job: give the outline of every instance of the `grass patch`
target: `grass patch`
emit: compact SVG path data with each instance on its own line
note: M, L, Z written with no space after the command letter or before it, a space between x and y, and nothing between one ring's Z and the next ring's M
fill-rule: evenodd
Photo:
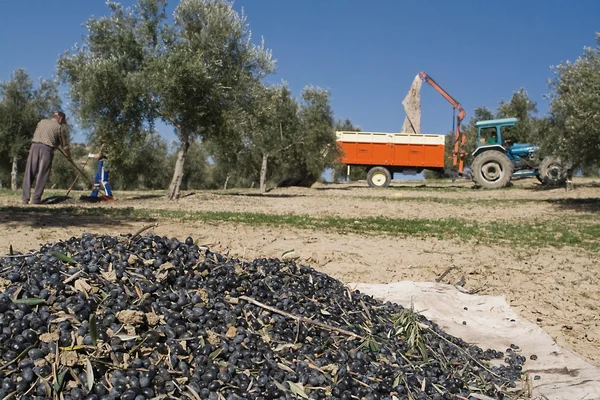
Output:
M558 221L540 221L525 223L502 221L479 223L457 218L437 219L412 219L377 217L355 218L345 218L333 216L315 217L309 215L248 213L240 212L221 212L149 209L88 207L0 207L0 214L7 214L24 221L27 216L35 218L42 217L69 225L69 219L80 217L94 217L125 221L155 221L166 220L182 222L239 223L254 226L272 226L326 231L341 233L353 233L375 235L389 235L397 237L436 238L441 240L456 239L472 243L507 246L521 248L558 247L575 247L596 252L600 250L600 224L596 223L583 224L577 219L562 219Z

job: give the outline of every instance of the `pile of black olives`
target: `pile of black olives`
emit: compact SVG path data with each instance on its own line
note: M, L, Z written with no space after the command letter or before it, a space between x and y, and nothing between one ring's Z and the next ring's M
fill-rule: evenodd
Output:
M79 238L42 246L37 252L0 257L0 398L81 400L86 399L122 399L129 400L182 398L219 400L248 399L469 399L471 394L501 399L519 384L524 357L515 349L506 353L478 348L441 331L436 324L398 305L376 300L306 266L276 259L257 259L248 263L200 248L190 237L183 241L153 235L116 237L85 234Z

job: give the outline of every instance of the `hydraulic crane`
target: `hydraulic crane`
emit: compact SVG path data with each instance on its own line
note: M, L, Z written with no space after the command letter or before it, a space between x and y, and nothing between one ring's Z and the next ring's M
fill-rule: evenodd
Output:
M463 175L464 159L468 154L464 148L466 141L466 136L461 130L461 123L466 115L466 111L462 108L461 104L457 101L429 76L424 72L420 72L419 75L421 79L429 84L445 98L452 106L454 110L458 110L458 114L456 117L454 132L455 134L453 150L453 164L457 169L459 174Z

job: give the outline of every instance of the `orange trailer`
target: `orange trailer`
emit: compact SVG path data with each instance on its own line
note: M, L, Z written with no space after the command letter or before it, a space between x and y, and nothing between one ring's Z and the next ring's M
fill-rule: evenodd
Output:
M377 187L388 187L394 173L408 170L420 172L424 169L440 170L444 168L445 144L445 135L396 133L338 131L336 133L337 141L343 153L340 161L347 165L362 166L368 168L367 180L370 186Z

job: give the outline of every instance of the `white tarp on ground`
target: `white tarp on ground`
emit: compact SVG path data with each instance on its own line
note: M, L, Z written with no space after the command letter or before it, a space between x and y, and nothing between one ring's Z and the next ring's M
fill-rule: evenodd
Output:
M406 115L401 132L404 133L414 133L419 134L421 131L420 124L421 126L421 109L420 94L422 82L421 78L417 74L405 98L402 103L403 104Z
M527 358L524 370L530 373L533 398L553 400L600 400L600 369L584 360L575 354L559 347L545 331L535 324L519 317L510 307L503 296L491 296L469 295L461 292L451 285L426 282L412 282L406 281L387 284L349 284L348 286L381 300L394 302L407 307L414 305L414 309L439 325L446 332L485 349L489 348L504 352L513 343L519 346L522 354ZM532 354L537 355L537 360L529 360ZM532 379L537 375L541 378L538 380Z

